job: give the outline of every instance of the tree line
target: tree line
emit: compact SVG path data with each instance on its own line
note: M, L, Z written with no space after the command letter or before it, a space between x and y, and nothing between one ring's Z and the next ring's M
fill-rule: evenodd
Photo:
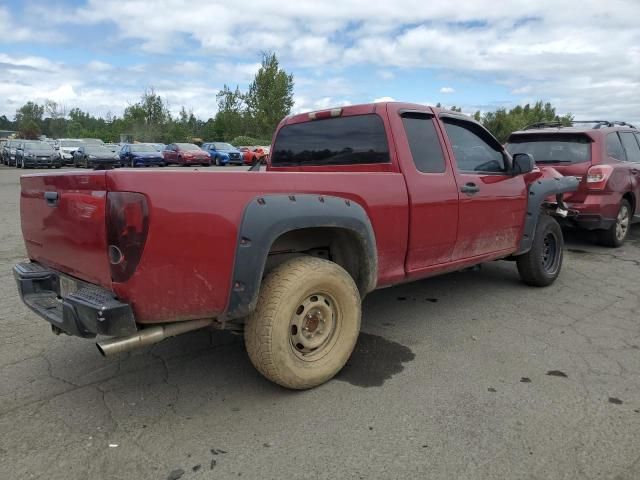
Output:
M241 91L237 85L234 90L225 84L216 96L218 110L215 116L205 121L197 118L183 106L177 115L172 115L167 102L152 88L145 91L138 102L128 106L120 117L110 114L103 117L94 116L77 108L68 109L49 99L43 105L30 101L18 109L12 121L4 115L0 116L0 130L14 130L23 138L37 138L42 135L55 138L99 138L109 142L119 142L121 134L129 135L137 141L166 143L205 140L227 141L239 145L265 145L270 143L272 135L280 120L290 113L294 104L293 97L294 80L292 75L282 69L275 53L265 53L258 71L246 92ZM530 124L546 121L559 121L568 125L573 119L572 115L559 116L552 104L539 101L532 105L528 104L509 109L503 108L488 112L475 111L473 117L495 135L501 143L506 142L509 134ZM462 111L460 107L452 106L451 110Z
M122 115L118 117L109 113L104 117L97 117L78 108L67 110L65 106L48 99L43 105L30 101L18 109L13 120L0 115L0 130L14 130L23 138L35 139L43 135L54 138L100 138L107 142L119 142L121 134L128 135L137 141L169 143L176 142L190 142L198 139L234 142L238 144L269 144L278 122L292 111L294 77L282 69L275 54L264 53L260 67L247 91L243 92L237 87L233 90L226 85L216 96L218 111L215 116L203 121L183 106L176 116L170 112L168 103L152 88L145 90L139 101L126 107Z

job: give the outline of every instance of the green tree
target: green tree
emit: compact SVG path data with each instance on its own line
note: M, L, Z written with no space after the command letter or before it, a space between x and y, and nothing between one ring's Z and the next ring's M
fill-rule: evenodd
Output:
M225 84L222 90L217 93L216 98L218 106L218 111L215 118L215 139L219 139L228 141L237 136L246 133L249 119L245 102L245 97L236 85L236 90L232 90Z
M573 120L573 116L569 114L561 116L557 115L556 110L550 103L545 103L538 101L532 107L529 103L523 106L517 106L509 110L501 108L493 112L487 112L482 115L480 121L487 129L493 133L500 142L504 143L512 132L523 128L528 125L541 122L557 121L567 125ZM474 116L477 120L480 115L477 111Z
M245 97L248 115L251 120L254 135L270 137L275 130L280 120L290 113L294 103L293 96L294 80L292 75L283 70L280 66L275 53L264 53L261 66L249 88L248 92Z
M36 138L40 135L41 129L42 119L44 112L44 106L41 106L31 101L29 101L17 110L15 116L15 123L22 136L26 138Z

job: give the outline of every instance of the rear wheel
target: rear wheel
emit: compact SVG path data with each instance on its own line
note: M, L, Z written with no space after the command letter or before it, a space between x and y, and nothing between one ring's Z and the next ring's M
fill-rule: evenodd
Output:
M564 244L562 231L560 226L556 220L548 215L542 214L539 219L536 229L533 244L529 252L517 257L517 267L521 278L526 284L539 287L551 285L559 275L562 265Z
M631 205L627 200L623 199L620 205L616 219L613 225L609 229L598 232L598 239L600 244L604 246L616 248L622 246L628 235L629 229L631 223L632 213Z
M263 376L277 384L292 389L305 389L317 386L329 380L341 370L350 356L356 343L360 328L361 308L360 295L352 278L343 268L333 262L313 257L298 257L285 262L270 272L263 282L255 311L247 318L244 337L247 351L252 363Z

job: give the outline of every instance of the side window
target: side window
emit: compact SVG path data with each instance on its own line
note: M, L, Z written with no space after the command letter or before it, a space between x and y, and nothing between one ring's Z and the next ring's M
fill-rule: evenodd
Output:
M625 153L617 133L613 132L608 134L606 138L607 155L618 160L625 161L626 159Z
M432 117L417 113L407 113L402 116L404 126L414 163L418 171L425 173L441 173L445 171L445 161L441 145L435 127Z
M623 145L626 152L627 160L631 162L640 163L640 147L637 140L636 141L637 136L632 132L621 132L620 137Z
M486 133L470 122L454 121L447 119L443 119L446 131L452 146L457 166L460 171L469 172L506 173L507 167L504 156L502 152L497 145L492 145L485 139Z

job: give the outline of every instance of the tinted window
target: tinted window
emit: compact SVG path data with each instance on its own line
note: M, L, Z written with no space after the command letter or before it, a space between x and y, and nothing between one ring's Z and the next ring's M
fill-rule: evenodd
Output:
M537 163L577 163L586 162L591 160L591 145L588 138L582 135L553 134L553 135L534 134L530 135L515 135L510 138L506 149L512 156L517 153L526 153L532 155L534 159Z
M325 119L284 126L279 132L275 141L274 151L272 155L272 165L277 166L286 166L339 165L385 163L390 161L388 146L384 126L379 116L372 114Z
M607 134L606 141L607 155L613 158L620 160L626 160L625 154L621 143L617 133L616 132Z
M435 126L431 117L424 115L411 113L403 115L403 122L415 166L420 172L429 173L440 173L445 171L445 161L440 142L436 132Z
M482 137L489 136L481 128L469 122L455 122L443 118L446 131L452 146L458 169L462 171L504 173L507 168L502 152L497 145L492 145Z
M640 163L640 147L636 139L637 138L635 134L631 132L621 132L620 137L625 150L628 161Z

